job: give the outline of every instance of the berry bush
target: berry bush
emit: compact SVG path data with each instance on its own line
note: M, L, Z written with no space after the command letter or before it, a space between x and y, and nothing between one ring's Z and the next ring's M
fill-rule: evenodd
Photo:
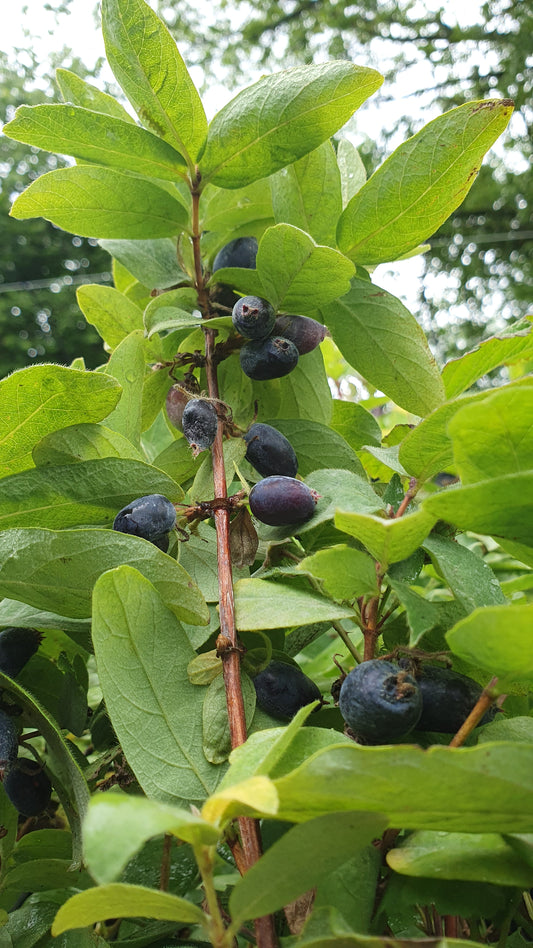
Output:
M65 69L57 75L65 103L20 108L3 132L19 142L72 157L77 162L39 177L13 202L12 215L22 220L40 215L62 229L98 240L112 258L114 286L85 285L77 291L80 309L102 338L105 354L98 370L44 363L18 371L0 381L0 809L1 945L71 948L274 945L327 947L490 944L523 948L533 937L533 647L533 375L533 334L528 320L444 366L437 365L413 313L371 278L376 265L425 251L425 242L465 199L485 154L510 121L512 102L500 99L467 102L433 120L395 150L367 181L357 151L341 129L383 80L378 71L341 61L288 69L242 90L208 122L198 93L169 32L144 0L102 0L102 23L108 61L134 112ZM362 378L369 396L358 403L331 395L338 365Z

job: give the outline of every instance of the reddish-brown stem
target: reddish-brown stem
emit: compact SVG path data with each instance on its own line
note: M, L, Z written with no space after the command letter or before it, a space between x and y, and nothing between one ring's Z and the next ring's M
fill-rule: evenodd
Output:
M363 629L364 643L363 661L367 661L374 658L376 643L379 636L379 630L377 627L377 619L379 603L379 597L377 596L371 598L365 607L363 615L364 623Z
M444 933L446 937L451 938L458 938L458 928L459 930L458 922L459 920L457 916L451 915L443 915L444 929Z
M498 681L497 677L493 677L482 693L479 699L469 715L450 742L449 747L458 747L462 745L470 733L478 724L484 715L494 702L496 696L490 693Z
M225 685L227 709L232 749L247 741L246 722L240 675L240 656L237 640L229 534L230 510L220 505L213 511L216 529L219 595L220 636L229 642L229 647L222 652L223 676ZM192 238L198 299L204 318L210 316L209 303L201 263L200 247L198 178L196 188L192 190ZM259 824L256 820L243 817L238 820L241 839L244 868L249 868L260 858L262 851ZM214 495L217 499L227 498L227 489L223 451L223 419L219 417L217 432L212 448ZM216 331L206 327L205 332L205 367L209 398L219 399L219 392L215 351ZM255 920L255 934L258 948L275 948L277 943L272 915Z
M401 517L405 512L409 504L416 494L418 490L418 484L415 478L410 481L409 487L402 500L394 517L396 519Z

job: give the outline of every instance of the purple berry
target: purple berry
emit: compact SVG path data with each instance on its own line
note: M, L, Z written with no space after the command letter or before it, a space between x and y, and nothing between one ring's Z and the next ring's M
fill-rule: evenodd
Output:
M37 650L42 639L42 634L35 629L22 627L7 627L0 632L0 671L12 678L16 677L31 657Z
M52 787L49 779L42 767L36 760L27 758L18 758L4 776L4 789L10 801L20 814L28 817L39 815L49 802Z
M220 269L229 267L250 268L255 268L258 245L256 237L241 237L233 240L227 244L217 253L212 266L213 273Z
M406 671L390 661L373 659L356 666L347 676L342 683L339 699L339 708L345 721L355 735L370 744L383 744L392 740L401 739L417 726L422 712L422 696L416 680Z
M189 397L180 387L174 386L169 389L166 399L166 411L169 422L178 430L182 430L182 421L183 413Z
M158 541L174 527L176 520L176 511L174 506L165 496L158 494L142 496L133 501L118 513L113 524L113 529L121 532L138 536L153 542Z
M281 315L276 318L273 332L292 341L296 346L300 355L304 355L314 350L323 340L330 333L326 326L309 317L298 315Z
M272 661L265 669L257 674L253 680L256 692L258 706L273 717L282 720L291 720L300 708L316 700L321 700L321 693L316 684L302 672L299 667L279 661Z
M281 526L305 522L313 516L319 495L303 482L291 477L283 476L270 476L258 482L250 491L249 502L252 514L263 523L273 526Z

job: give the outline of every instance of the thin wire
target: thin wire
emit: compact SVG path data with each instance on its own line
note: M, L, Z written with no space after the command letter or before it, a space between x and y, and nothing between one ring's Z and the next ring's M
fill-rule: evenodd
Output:
M0 284L0 293L22 291L30 291L48 288L54 285L58 285L62 287L86 283L104 283L109 282L112 278L111 272L103 272L98 274L80 274L73 276L58 277L45 280L41 280L21 281L16 283L6 284Z

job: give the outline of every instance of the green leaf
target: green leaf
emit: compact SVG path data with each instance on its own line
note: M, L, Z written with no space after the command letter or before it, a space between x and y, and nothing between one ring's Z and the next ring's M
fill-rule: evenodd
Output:
M157 289L164 289L188 279L187 275L180 267L177 260L177 254L176 241L166 237L152 240L103 240L99 241L101 247L117 260L138 280L146 286Z
M310 574L322 582L325 592L334 599L352 601L359 596L372 595L378 595L375 561L363 552L344 545L339 544L323 550L303 559L297 566L298 570Z
M218 675L209 685L204 697L202 713L203 751L207 760L214 764L221 764L227 760L232 748L227 709L227 704L225 684L222 675ZM251 725L256 705L256 692L251 678L241 671L240 679L247 729Z
M177 176L184 173L185 161L172 147L150 132L132 123L95 111L69 104L51 104L53 105L21 106L17 109L14 119L2 128L7 137L47 150L100 165L114 167L152 178L174 181Z
M343 207L347 205L351 199L360 189L365 183L367 177L365 167L359 153L352 143L347 139L342 138L338 141L337 154L337 161L341 178L342 200Z
M81 165L52 171L38 177L15 201L10 212L17 219L43 217L68 232L88 237L113 238L149 238L170 237L180 233L187 226L188 216L184 207L166 188L160 187L148 180L96 165Z
M364 471L358 457L342 436L325 425L317 422L305 419L280 419L276 418L269 422L288 439L296 453L298 460L298 472L300 476L305 477L316 469L333 466L344 468L364 477Z
M140 440L142 429L142 401L145 366L145 342L143 330L134 330L119 343L111 356L104 372L118 381L122 389L122 394L117 406L106 418L106 426L127 438L136 448L140 448Z
M146 308L144 315L144 324L148 336L170 329L171 330L198 328L202 326L201 318L197 311L198 303L196 292L191 287L185 287L168 291L153 299ZM195 309L197 314L193 315Z
M180 562L198 585L207 602L219 602L218 567L216 531L206 523L201 523L186 543L182 544L180 552ZM249 575L249 569L240 570L233 568L233 579Z
M258 917L274 912L321 882L336 868L382 834L386 824L385 818L377 814L369 818L368 814L356 813L327 813L304 825L293 827L278 840L250 870L236 884L231 894L229 906L232 918L241 920Z
M375 70L339 61L324 64L296 67L261 79L241 92L218 112L209 127L205 150L200 160L203 181L209 180L221 187L230 188L239 187L270 175L307 154L332 136L382 83L382 76Z
M115 76L143 123L169 142L191 162L195 159L206 134L207 122L200 98L170 32L144 0L105 0L102 4L102 26L107 58Z
M266 177L248 185L228 191L208 184L203 193L200 210L200 219L203 241L210 238L208 232L212 233L216 242L216 250L209 245L209 256L210 256L233 238L237 229L244 230L241 236L259 236L266 223L273 223L273 213L270 180ZM256 227L260 222L259 233Z
M48 858L35 858L11 869L7 874L5 880L5 888L21 891L41 892L53 889L65 889L73 887L85 889L93 885L92 879L86 871L72 871L70 859Z
M345 439L355 452L365 446L374 446L379 447L381 443L381 429L375 417L361 405L355 403L334 398L332 403L333 407L331 422L331 427Z
M444 579L457 599L469 612L478 607L504 604L506 601L499 584L489 564L478 555L459 543L433 533L423 542L423 547L429 554L436 570Z
M448 433L448 423L462 406L474 401L482 400L488 395L484 391L462 399L447 402L439 407L407 434L399 448L399 460L407 472L422 482L442 471L454 470L453 450L451 439Z
M53 778L53 784L67 816L73 837L71 867L76 870L82 865L81 822L85 814L89 800L89 790L81 770L73 758L66 741L54 720L32 695L19 684L0 672L0 685L23 710L25 721L33 728L38 730L46 743L49 756L49 763Z
M448 433L452 440L456 471L465 485L507 474L513 474L533 469L533 428L531 419L533 412L533 386L510 386L489 395L480 402L473 403L460 409L448 423Z
M332 907L338 911L349 930L364 932L369 930L374 911L376 896L376 889L381 872L381 860L379 851L375 845L368 845L341 865L319 883L313 906L313 919L316 919L316 912L326 907Z
M443 369L442 376L446 392L446 397L450 399L454 398L470 387L473 383L494 369L502 365L512 365L533 356L533 337L531 331L532 327L529 323L526 329L517 330L511 335L495 336L481 343L478 347L459 358L448 362Z
M456 879L507 886L515 886L522 889L530 887L533 881L533 867L528 867L520 858L509 843L496 833L479 834L471 833L439 833L428 831L420 831L412 834L397 847L388 853L387 862L394 871L408 876L445 879Z
M446 639L452 651L465 661L494 675L511 682L524 680L533 683L533 652L531 648L531 632L533 617L533 604L526 605L507 605L479 608L460 621L446 634ZM500 679L498 687L505 690Z
M207 919L203 912L194 904L170 893L124 883L111 883L111 884L90 889L76 894L61 906L52 924L52 935L57 936L70 929L79 928L112 918L138 917L164 919L177 922L198 925L206 925Z
M91 594L97 578L105 571L127 563L141 571L158 591L166 605L179 619L197 626L209 623L209 614L203 596L183 567L146 540L114 531L95 529L56 531L30 528L6 530L0 536L0 595L19 600L37 608L76 618L88 617L91 613Z
M260 382L254 386L254 399L259 396L259 405L264 404L267 418L272 407L265 398L263 402L261 397L266 385L276 385L280 400L279 409L284 418L296 418L313 421L325 425L329 425L332 409L332 400L321 350L318 348L300 358L295 368L285 377L270 383Z
M373 456L383 466L403 477L407 476L407 472L399 460L400 444L393 444L391 445L382 447L370 445L365 445L364 450ZM383 474L380 479L387 479Z
M145 462L145 456L137 449L125 437L101 424L83 424L74 425L52 432L37 442L32 452L33 460L38 467L53 465L71 464L95 459L112 458L131 459Z
M533 745L502 743L485 744L471 748L450 748L436 745L425 750L415 746L363 747L352 743L332 746L316 753L292 772L274 781L280 797L279 818L296 822L307 821L325 812L361 810L386 814L390 826L411 829L431 829L449 832L531 832L533 828L533 790L530 777L533 760Z
M92 649L90 633L90 619L75 619L62 616L52 612L41 610L15 600L4 598L0 603L0 627L12 625L12 626L56 630L60 628L78 645L87 652Z
M264 295L278 311L312 315L318 308L347 293L350 287L350 281L355 271L353 264L337 250L330 247L320 246L304 231L287 223L280 223L266 230L259 244L256 265Z
M431 602L413 590L408 583L395 580L389 576L390 586L404 608L410 632L409 641L410 648L416 646L423 638L434 630L441 630L449 628L455 621L464 615L465 609L461 602L453 601Z
M335 247L335 236L336 224L342 210L342 201L340 175L334 149L330 141L326 141L316 149L270 178L272 193L272 202L276 223L283 222L294 225L312 236L317 243Z
M239 580L234 586L235 598L236 624L238 631L272 629L284 626L301 625L318 621L355 617L352 608L341 606L311 591L294 583L281 583L252 578Z
M358 264L373 265L397 259L430 237L462 202L474 181L484 154L504 130L512 114L513 106L509 99L488 100L469 102L438 117L426 125L415 135L399 146L379 168L348 204L339 222L337 234L340 249Z
M460 529L503 538L530 546L532 545L533 529L533 471L496 477L463 487L455 487L433 495L425 500L423 506L426 511L439 519L443 519L453 524Z
M18 473L3 479L0 495L0 530L12 527L47 527L55 529L94 524L110 525L120 509L136 498L152 493L161 493L174 503L183 499L183 491L170 477L144 462L119 458L104 458L60 466L45 466Z
M93 596L93 639L100 682L109 715L127 759L146 795L167 802L200 803L214 790L220 778L220 770L207 762L202 751L201 722L202 690L189 683L186 667L195 654L184 631L155 588L141 573L126 564L102 575L95 585Z
M144 329L142 311L122 293L113 287L96 284L90 284L79 287L76 293L78 304L88 323L94 326L106 344L112 349L116 348L122 340L134 330L140 330Z
M143 797L114 793L107 793L93 796L84 823L84 853L86 864L97 883L102 884L110 883L119 877L129 861L142 847L145 842L153 837L169 834L192 844L214 845L218 840L219 832L195 814L186 810Z
M35 443L48 433L79 422L98 422L107 416L120 398L120 387L115 380L97 373L79 371L61 366L44 364L29 367L18 371L0 381L0 401L2 408L0 419L0 476L33 467L32 450Z
M320 308L321 318L331 331L333 338L347 362L367 380L395 401L401 407L422 417L439 406L444 399L443 384L435 361L429 349L425 335L413 316L397 298L365 280L354 278L349 292L341 299Z
M81 107L112 116L118 119L134 124L135 120L117 100L97 87L89 83L71 71L63 68L57 68L56 73L56 80L62 96L65 101Z
M428 535L436 520L421 507L415 512L396 519L385 519L367 514L346 512L340 508L335 515L335 526L340 530L353 536L361 542L381 565L382 570L386 570L388 565L401 561L411 555L423 542Z

